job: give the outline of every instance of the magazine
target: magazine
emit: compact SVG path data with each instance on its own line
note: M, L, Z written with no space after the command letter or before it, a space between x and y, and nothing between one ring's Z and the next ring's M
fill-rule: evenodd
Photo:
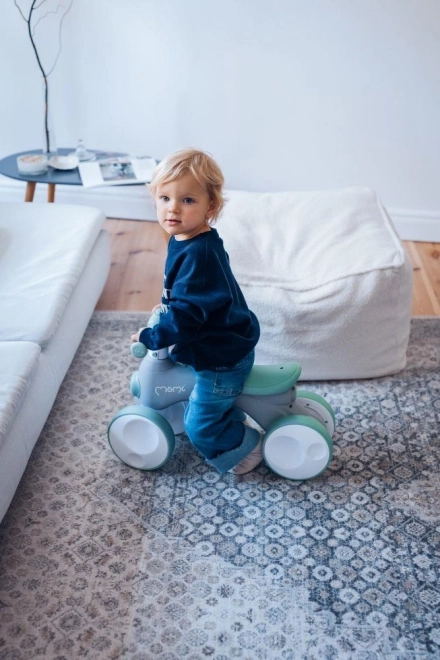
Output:
M99 158L91 162L80 162L78 167L83 186L88 187L122 185L146 183L151 181L152 175L157 163L154 158L147 156L143 157L125 156L114 156Z

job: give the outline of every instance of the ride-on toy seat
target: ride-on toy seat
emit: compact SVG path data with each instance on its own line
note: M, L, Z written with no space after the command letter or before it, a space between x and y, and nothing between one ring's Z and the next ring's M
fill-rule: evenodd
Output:
M282 477L295 480L309 479L316 476L326 469L332 457L332 436L334 432L335 420L333 410L326 400L316 394L296 389L296 385L301 373L301 366L294 361L279 365L260 365L254 366L236 403L236 407L246 415L264 432L263 449L264 460L271 469ZM190 368L174 362L168 357L168 348L149 352L142 343L134 343L131 352L138 358L143 358L139 370L134 373L131 380L131 391L137 403L123 408L113 417L108 428L108 438L110 446L118 458L131 467L146 470L155 470L164 465L174 450L175 436L184 432L183 419L185 409L195 381L194 371ZM150 328L159 318L155 313L149 321Z

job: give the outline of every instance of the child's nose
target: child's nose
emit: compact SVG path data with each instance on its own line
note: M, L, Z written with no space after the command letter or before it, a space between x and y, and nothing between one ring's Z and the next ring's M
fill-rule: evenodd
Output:
M178 212L179 208L179 205L178 200L175 200L171 199L170 201L169 208L171 212Z

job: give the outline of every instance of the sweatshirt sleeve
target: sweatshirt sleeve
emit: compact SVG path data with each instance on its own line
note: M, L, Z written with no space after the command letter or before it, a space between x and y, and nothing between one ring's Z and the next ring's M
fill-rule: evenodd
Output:
M140 341L148 348L154 350L193 340L195 336L203 330L203 326L211 315L220 309L224 310L231 303L232 297L228 279L222 264L215 251L209 250L208 242L201 242L194 245L193 249L185 253L179 261L175 264L176 272L172 274L172 281L168 300L164 301L167 305L167 311L160 314L160 322L153 328L145 328L140 335Z

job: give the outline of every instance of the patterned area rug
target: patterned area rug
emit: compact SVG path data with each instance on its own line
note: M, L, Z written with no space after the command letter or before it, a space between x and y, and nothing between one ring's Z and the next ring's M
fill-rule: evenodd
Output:
M145 314L99 312L94 315L70 369L11 506L0 528L0 656L2 660L48 659L219 660L273 660L374 659L413 660L440 656L439 532L440 528L439 430L440 412L440 319L413 319L407 369L396 376L364 381L312 383L305 388L326 397L337 414L334 460L322 475L308 482L288 482L262 465L246 476L220 475L207 466L185 438L179 440L171 461L158 472L142 473L120 464L107 445L106 426L116 410L132 402L127 383L138 363L128 353L129 335L145 322Z

